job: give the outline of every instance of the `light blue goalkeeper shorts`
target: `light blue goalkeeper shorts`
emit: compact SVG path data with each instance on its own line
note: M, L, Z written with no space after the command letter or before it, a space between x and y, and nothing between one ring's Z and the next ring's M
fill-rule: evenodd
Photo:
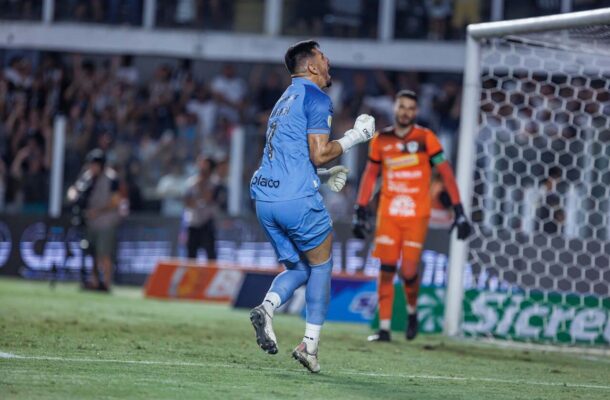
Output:
M256 209L257 217L267 237L273 246L280 262L286 261L295 263L300 260L300 253L316 248L325 240L332 230L332 221L324 205L321 194L317 193L316 195L293 200L272 202L256 201Z

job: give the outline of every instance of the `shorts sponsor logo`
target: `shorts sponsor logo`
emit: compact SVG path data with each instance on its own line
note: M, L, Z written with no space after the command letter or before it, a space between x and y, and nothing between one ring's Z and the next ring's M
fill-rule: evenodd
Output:
M415 216L415 210L416 206L414 200L409 196L405 195L401 195L393 198L390 204L389 209L389 214L392 216L408 217Z
M252 179L252 181L251 185L254 185L262 187L275 188L279 188L280 184L280 180L274 180L271 178L266 178L261 176L257 176Z
M418 248L418 249L422 248L422 244L418 242L412 241L403 241L403 246L408 247Z
M375 241L377 244L386 245L393 245L397 242L394 239L387 235L381 235L376 238Z

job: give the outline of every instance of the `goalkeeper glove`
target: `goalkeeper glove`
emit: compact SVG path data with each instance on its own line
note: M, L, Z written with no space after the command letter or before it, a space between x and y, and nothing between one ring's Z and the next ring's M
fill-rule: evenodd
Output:
M338 165L333 167L329 169L323 168L317 168L317 175L321 177L328 177L325 183L333 192L338 192L342 190L345 185L347 178L348 168L342 165Z
M370 212L366 206L355 205L355 212L352 223L353 233L356 238L363 239L365 238L367 234L371 232L372 228L369 221Z
M460 203L454 206L454 221L449 231L450 234L454 228L457 228L457 238L460 240L465 240L472 232L472 227L465 214L464 213L463 207Z
M347 131L342 138L338 139L338 141L342 148L344 153L356 145L370 140L375 132L375 118L366 114L362 114L355 120L354 128Z

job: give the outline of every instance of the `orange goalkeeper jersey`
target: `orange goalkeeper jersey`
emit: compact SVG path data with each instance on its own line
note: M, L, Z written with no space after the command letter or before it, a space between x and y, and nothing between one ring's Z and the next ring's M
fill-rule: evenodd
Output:
M431 200L429 191L431 176L431 163L437 164L444 161L443 149L436 135L430 130L415 124L411 131L403 138L396 137L393 126L386 128L376 134L371 141L369 151L369 158L372 163L381 163L382 186L378 213L382 216L387 216L395 218L430 217Z

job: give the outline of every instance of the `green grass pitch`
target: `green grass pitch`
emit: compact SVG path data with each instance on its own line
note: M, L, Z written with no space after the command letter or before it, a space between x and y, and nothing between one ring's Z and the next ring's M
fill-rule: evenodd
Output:
M48 283L1 279L0 287L0 399L71 399L104 398L181 399L359 399L610 399L610 358L584 355L501 349L435 336L421 336L409 343L396 334L392 343L375 344L364 341L370 329L360 325L328 323L323 330L320 350L321 374L311 375L290 357L290 351L301 339L304 323L299 317L278 315L275 324L280 350L276 356L267 355L257 348L246 311L233 310L229 306L187 302L169 302L144 299L139 289L116 288L112 295L80 292L74 284L60 284L53 290Z

